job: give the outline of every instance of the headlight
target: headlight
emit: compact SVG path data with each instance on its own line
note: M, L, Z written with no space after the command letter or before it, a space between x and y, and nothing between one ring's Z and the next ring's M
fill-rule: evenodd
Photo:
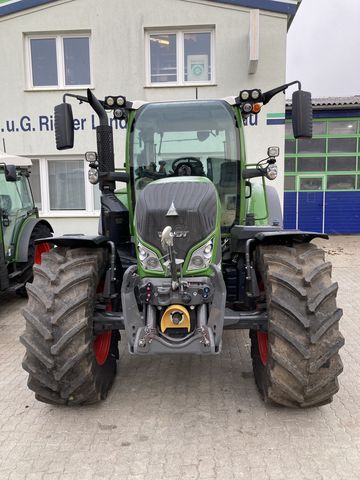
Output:
M248 91L244 90L245 91L240 92L240 96L241 100L245 101L248 100L250 95Z
M96 168L90 168L88 172L88 178L90 183L95 185L96 184L97 184L99 180L99 176L98 171Z
M279 147L275 146L273 147L269 147L267 152L268 156L268 157L275 158L273 157L278 157L280 153L280 151Z
M116 104L121 107L125 104L126 100L125 97L121 96L120 96L116 98Z
M95 163L97 160L97 153L92 151L90 151L85 153L85 160L90 163Z
M206 243L202 246L193 252L187 270L189 271L193 270L197 270L207 268L210 264L213 252L214 243L213 238Z
M143 268L147 270L154 271L158 271L163 272L163 269L159 259L155 252L154 252L143 245L139 242L138 243L138 257Z
M277 178L278 170L276 165L274 164L269 164L266 170L266 176L269 180L273 180Z
M110 96L108 97L106 97L105 100L106 105L108 105L110 107L114 106L115 102L114 98Z
M114 116L118 119L122 118L124 115L124 111L120 108L116 108L114 112Z
M243 111L246 113L248 113L252 112L252 104L250 103L245 103L242 107Z

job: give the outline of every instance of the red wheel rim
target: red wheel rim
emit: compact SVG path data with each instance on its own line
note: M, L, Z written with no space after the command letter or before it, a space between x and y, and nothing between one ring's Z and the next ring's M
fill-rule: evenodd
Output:
M94 343L94 349L96 360L96 361L99 365L103 365L106 361L108 357L110 349L111 339L112 333L111 331L107 331L103 333L96 336Z
M50 244L46 242L38 244L35 246L34 263L37 264L41 264L41 257L44 252L49 252L51 248Z
M96 361L98 365L103 365L106 361L108 357L110 349L112 335L112 331L107 331L103 333L98 335L97 335L94 341L94 346L93 346L95 354ZM112 311L112 305L110 300L106 306L105 311ZM103 288L99 285L97 291Z
M264 366L267 364L268 354L268 334L265 332L258 331L257 333L258 347L259 352L261 361Z

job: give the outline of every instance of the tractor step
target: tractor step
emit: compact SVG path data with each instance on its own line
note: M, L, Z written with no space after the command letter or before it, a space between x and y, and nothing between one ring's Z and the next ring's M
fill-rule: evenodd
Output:
M24 288L26 284L27 283L16 283L11 285L10 285L8 289L7 290L8 293L15 293L19 291L19 290Z
M224 329L252 329L257 330L266 329L267 321L267 315L266 311L236 311L229 308L225 308L224 325Z
M124 317L122 313L102 312L96 312L93 318L94 324L94 333L97 334L101 333L105 331L116 330L125 330L124 323Z

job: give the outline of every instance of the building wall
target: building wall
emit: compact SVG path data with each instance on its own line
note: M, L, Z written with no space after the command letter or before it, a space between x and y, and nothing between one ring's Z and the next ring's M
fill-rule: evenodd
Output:
M60 153L55 149L54 132L50 129L54 105L61 102L64 90L52 90L32 91L27 88L27 62L25 52L25 38L27 34L63 32L91 32L91 53L94 93L101 98L108 94L123 94L132 100L138 99L150 101L193 99L197 93L195 87L150 87L146 85L145 39L144 32L148 29L167 29L209 26L215 29L215 85L198 87L198 98L219 98L237 94L241 88L260 88L265 91L285 82L285 63L287 16L283 14L260 11L260 35L258 68L255 74L248 74L250 9L199 0L86 0L60 1L0 18L0 61L2 72L0 79L1 104L0 119L0 136L5 140L7 152L39 159L81 159L84 152L97 149L90 108L72 101L75 118L83 119L83 128L76 132L74 150ZM247 128L248 163L253 163L266 156L267 146L279 145L283 153L284 137L284 127L281 123L284 116L284 96L278 95ZM82 212L47 211L43 213L53 224L57 234L74 232L94 233L97 228L97 209L92 207ZM124 131L115 130L116 167L123 165ZM278 161L280 174L274 183L282 199L283 193L283 154ZM43 195L49 195L46 177L47 173L45 166L41 172L42 177ZM87 185L88 204L93 205L92 193ZM84 89L71 92L85 94ZM274 118L281 119L273 123Z

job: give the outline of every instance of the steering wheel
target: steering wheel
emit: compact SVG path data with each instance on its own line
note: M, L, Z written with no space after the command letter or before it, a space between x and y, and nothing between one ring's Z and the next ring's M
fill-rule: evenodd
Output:
M205 174L202 163L198 157L189 156L185 157L180 157L176 159L172 162L172 169L175 176L204 176Z

